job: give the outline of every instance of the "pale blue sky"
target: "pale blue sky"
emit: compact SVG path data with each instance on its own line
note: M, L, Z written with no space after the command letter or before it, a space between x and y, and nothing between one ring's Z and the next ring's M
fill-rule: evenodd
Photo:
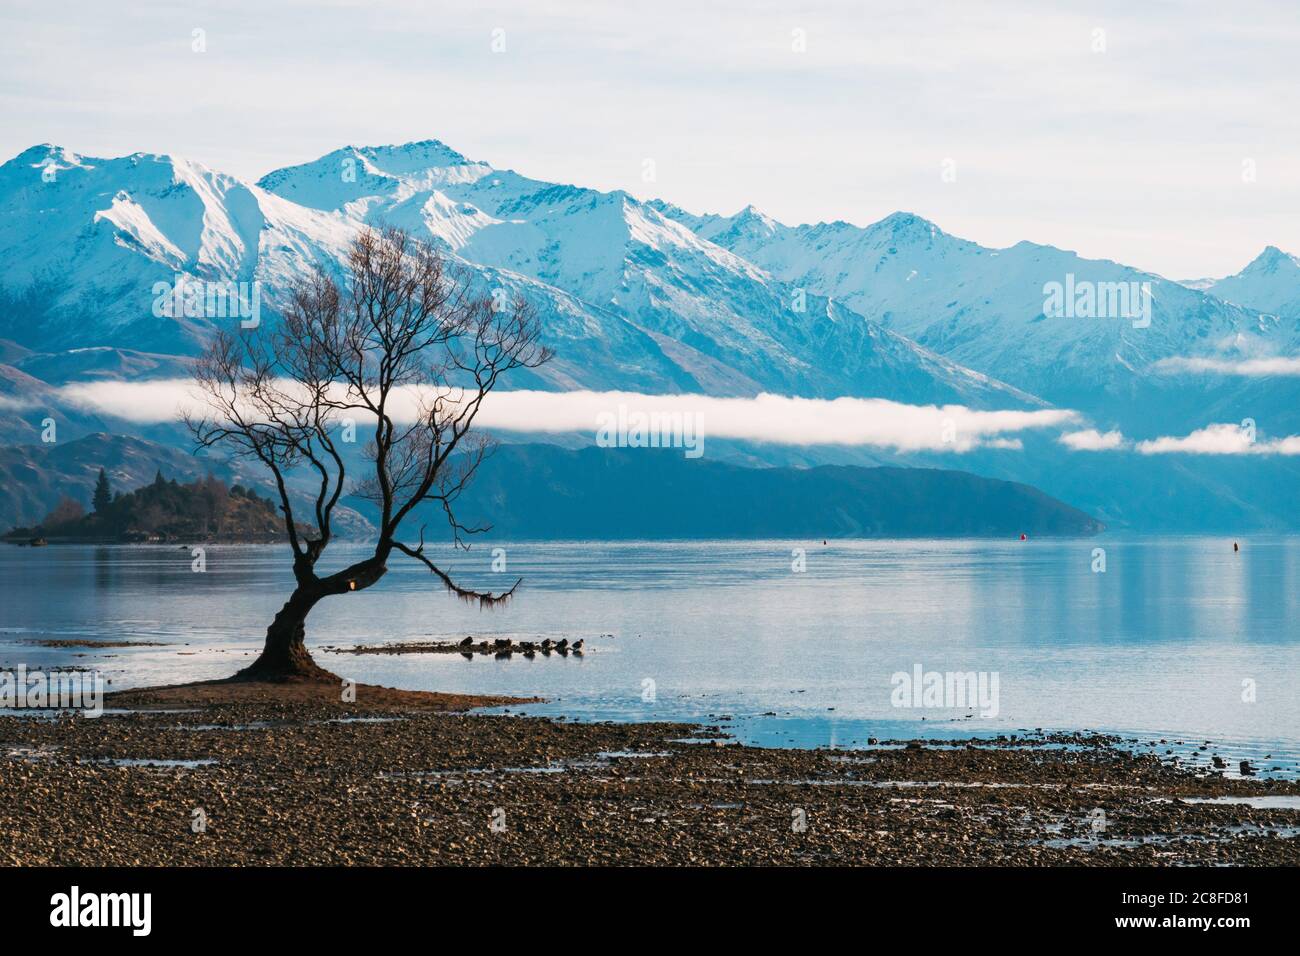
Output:
M950 232L994 246L1029 239L1123 261L1179 278L1235 272L1268 243L1300 254L1300 8L1289 2L1212 2L982 3L659 0L642 3L512 2L454 3L235 0L221 4L48 2L0 11L0 151L5 158L45 140L91 155L170 151L251 180L278 166L309 160L339 146L439 138L469 156L540 178L663 197L696 212L733 212L749 202L789 223L840 218L863 225L900 208L928 217ZM206 53L191 52L194 29L206 30ZM645 159L654 159L656 182L642 181ZM504 30L505 52L492 52L495 29ZM1257 181L1242 182L1246 160L1255 164ZM805 31L806 52L795 52L795 30ZM944 160L952 160L956 181L943 181Z

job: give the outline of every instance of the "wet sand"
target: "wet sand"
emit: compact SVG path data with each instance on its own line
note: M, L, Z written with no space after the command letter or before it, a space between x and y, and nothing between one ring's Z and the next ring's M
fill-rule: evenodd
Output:
M1229 779L1165 765L1153 756L1129 754L1102 737L1023 737L994 744L937 742L854 751L762 749L725 743L719 731L678 724L580 724L517 716L456 712L485 700L358 687L357 703L339 702L337 685L242 685L217 683L113 695L109 707L163 707L100 717L4 717L0 729L0 863L21 865L656 864L676 865L825 864L979 865L1300 864L1300 783ZM1265 796L1281 805L1260 809L1241 803L1188 803L1186 799Z

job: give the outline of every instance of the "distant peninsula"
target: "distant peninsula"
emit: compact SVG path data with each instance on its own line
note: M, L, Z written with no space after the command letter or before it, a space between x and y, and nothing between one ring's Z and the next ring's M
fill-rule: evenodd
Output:
M101 470L89 512L73 497L64 497L44 519L32 527L14 527L2 537L7 542L37 546L50 543L151 543L205 541L230 542L271 542L286 539L284 521L275 503L238 484L230 486L212 475L186 483L165 479L160 470L152 483L127 493L113 493L105 473Z
M546 444L502 444L489 456L459 500L469 526L488 528L488 540L670 540L695 539L1088 536L1105 530L1103 522L1030 486L946 469L848 466L751 467L720 461L688 459L674 449L563 448ZM15 464L14 474L31 473L43 487L62 487L61 496L41 521L12 528L2 539L11 543L281 542L286 536L278 504L247 486L208 475L184 481L165 478L160 467L152 482L127 493L113 493L103 472L91 491L90 478L95 472L79 453L81 482L54 482L61 472ZM372 502L350 495L338 512L353 517L340 536L365 540L379 517ZM103 442L126 442L157 454L132 456L157 459L165 449L146 442L103 437L90 442L87 452L112 452ZM432 525L442 517L431 508L421 517Z
M752 468L720 461L685 458L680 450L588 448L569 450L544 443L499 446L461 497L458 506L472 523L492 526L489 537L505 540L562 539L566 540L824 538L1087 536L1105 531L1104 523L1032 486L946 469L842 466Z

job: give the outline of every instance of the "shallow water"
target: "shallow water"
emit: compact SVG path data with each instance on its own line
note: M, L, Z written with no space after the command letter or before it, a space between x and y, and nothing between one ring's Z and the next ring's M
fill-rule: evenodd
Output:
M1261 796L1238 797L1226 796L1207 798L1183 797L1183 802L1195 804L1236 805L1248 806L1253 809L1281 809L1300 810L1300 796L1288 795L1265 795Z
M681 719L714 723L739 739L769 745L860 747L876 739L1011 734L1036 729L1117 731L1144 749L1196 756L1203 766L1219 753L1234 774L1242 758L1292 776L1300 758L1300 537L1252 539L1234 554L1231 540L1212 538L1103 538L1073 540L633 543L504 544L507 571L492 572L492 545L444 555L447 564L473 586L499 588L523 576L518 596L506 607L484 612L450 598L420 566L399 557L378 587L324 601L309 621L309 640L322 665L357 681L446 691L546 696L529 711L587 719ZM115 688L221 676L249 662L291 584L286 546L209 546L199 574L189 549L169 546L0 546L0 665L99 667ZM322 647L462 637L586 640L584 656L467 660L457 655L352 655L323 652ZM997 673L997 708L894 707L892 676L922 670ZM42 649L34 640L163 640L165 647ZM340 546L329 553L340 566L362 552ZM793 571L794 548L806 548L806 571ZM1106 571L1095 572L1095 548L1105 548Z

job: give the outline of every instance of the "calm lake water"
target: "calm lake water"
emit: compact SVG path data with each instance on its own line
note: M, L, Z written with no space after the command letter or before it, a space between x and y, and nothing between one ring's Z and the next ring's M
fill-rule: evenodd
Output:
M322 602L308 621L309 644L324 667L362 682L447 691L546 696L532 711L581 719L678 719L717 723L742 740L769 745L854 747L876 738L970 736L1044 729L1113 731L1137 738L1144 748L1164 736L1179 753L1222 754L1233 769L1245 757L1294 777L1300 754L1300 538L1250 539L1234 554L1231 540L1212 538L1109 538L1029 541L927 541L631 543L521 543L504 545L507 573L493 573L491 544L450 555L447 563L471 585L501 587L521 575L525 582L509 606L485 612L452 599L415 563L399 558L376 588ZM99 667L116 688L223 676L250 661L291 585L286 546L207 546L204 573L194 573L189 549L170 546L0 546L0 665ZM587 639L585 656L495 659L436 655L346 655L323 652L322 646L459 638ZM981 716L978 707L895 707L893 674L922 670L997 673L997 716ZM34 642L53 639L159 641L164 647L95 650L43 648ZM339 566L363 551L339 546L330 555ZM793 571L797 547L806 547L806 571ZM1105 572L1095 571L1095 548L1105 549Z

